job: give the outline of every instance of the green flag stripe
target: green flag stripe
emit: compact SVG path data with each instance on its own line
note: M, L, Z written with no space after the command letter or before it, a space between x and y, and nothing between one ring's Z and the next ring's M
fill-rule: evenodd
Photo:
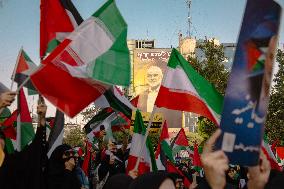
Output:
M133 132L136 133L140 134L145 135L146 131L146 128L144 124L142 116L139 110L136 111L136 112L134 124L134 128Z
M46 54L47 53L49 53L53 51L60 43L57 39L53 38L55 39L53 39L50 41L49 42L47 46Z
M156 172L158 170L157 167L156 163L155 156L152 143L151 142L149 137L147 137L146 144L147 147L149 151L151 160L152 167L152 171Z
M25 149L23 148L30 143L33 139L35 135L34 130L32 124L33 123L28 123L22 122L21 125L21 149Z
M95 62L91 64L93 66L92 71L92 76L93 78L104 82L105 83L110 84L115 83L118 85L124 86L128 86L130 83L130 74L131 68L129 62L130 62L129 49L128 49L126 40L127 34L127 29L125 29L117 39L109 50L102 55L93 61ZM103 70L107 70L107 72L105 71L101 71ZM120 82L122 83L117 83Z
M174 48L171 54L170 59L168 63L168 67L170 67L174 69L178 67L176 66L181 66L187 75L190 81L193 85L200 97L204 99L206 104L218 114L221 114L223 107L223 97L215 88L215 87L204 78L196 72L189 62L186 61L179 52L175 49Z
M33 62L24 50L22 50L24 57L26 61L30 62L34 63Z
M121 33L127 26L127 25L120 13L118 9L114 0L110 0L104 4L100 9L93 14L93 17L96 17L100 19L105 25L114 37L114 38L118 38L118 37Z
M172 155L172 150L170 146L167 142L168 141L163 140L161 143L161 149L167 157L171 162L174 162L174 159Z

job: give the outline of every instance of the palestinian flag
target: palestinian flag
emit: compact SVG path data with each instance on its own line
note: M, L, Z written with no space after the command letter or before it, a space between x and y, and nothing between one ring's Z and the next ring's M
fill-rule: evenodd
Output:
M121 112L125 115L130 119L131 119L132 111L135 108L131 103L124 95L120 90L118 87L114 86L108 90L100 97L94 102L95 106L101 108L105 108L110 107L117 111Z
M183 150L187 150L188 148L188 140L186 136L185 132L183 128L181 128L179 132L175 138L172 144L173 154L173 158L179 151Z
M13 142L16 143L16 137L17 135L15 127L17 123L17 120L18 112L19 111L15 110L10 117L7 118L4 122L0 124L0 131L2 128L6 138L5 141L5 147L8 154L10 154L14 153L15 149Z
M37 66L30 58L27 54L22 48L19 52L18 58L15 66L13 74L12 79L13 80L20 85L36 70ZM25 85L25 87L27 87L30 93L36 90L33 85L31 81L28 81Z
M41 16L40 25L40 57L43 58L46 54L51 52L60 42L64 40L66 36L72 32L79 25L83 22L83 20L79 13L73 4L71 0L41 0L40 11Z
M183 182L185 187L188 188L189 188L189 187L191 184L187 177L183 174L181 170L180 170L176 167L175 166L172 162L168 161L167 162L167 171L170 173L174 173L182 176L183 178Z
M183 57L176 49L173 49L170 58L168 62L168 68L159 91L155 104L158 107L164 107L168 109L191 112L193 112L206 117L212 121L216 124L219 124L220 116L222 109L223 100L223 96L217 92L214 86L205 79L194 70L194 69Z
M34 129L32 123L32 121L28 107L27 101L23 89L21 89L18 96L18 108L19 114L17 118L17 150L20 151L26 146L31 143L35 135Z
M266 57L265 52L267 51L267 47L263 47L261 48L257 42L258 41L252 40L248 42L247 42L246 46L248 61L247 67L250 72L254 72L261 71L264 69L265 57Z
M95 143L100 136L100 131L103 130L106 132L106 139L113 139L113 137L111 127L111 123L116 117L116 112L109 108L105 108L91 119L84 127L87 137L88 141L91 143Z
M162 128L159 141L156 152L155 153L155 157L158 170L166 170L166 164L167 160L170 160L172 162L174 162L174 159L172 155L172 150L171 148L169 139L171 138L169 136L167 122L165 121L162 127Z
M113 132L120 131L121 131L122 126L125 129L130 129L131 120L122 113L120 112L116 112L116 116L114 120L111 123L111 128Z
M56 114L54 120L51 120L50 124L51 130L48 139L48 151L47 156L50 157L52 153L57 146L61 145L63 141L64 129L64 122L65 124L64 114L58 110L56 110Z
M153 147L149 138L148 137L145 144L143 143L145 139L146 128L143 121L142 116L139 110L138 111L137 109L135 118L133 134L132 139L130 153L128 159L127 172L128 172L134 169L137 161L140 156L140 162L138 166L138 175L139 175L152 171L156 171L157 169ZM142 152L140 155L140 151L142 147Z
M271 145L269 145L267 134L266 136L265 134L263 140L262 145L262 149L264 153L269 161L272 169L280 170L280 167L278 165L277 160L271 148Z
M47 117L46 120L46 132L47 140L49 136L53 127L54 127L55 121L55 117Z
M130 80L130 61L129 52L126 39L127 33L127 26L118 9L113 0L108 0L101 8L79 26L42 62L43 66L30 76L34 85L40 93L50 101L54 105L68 116L73 117L83 109L102 95L113 85L129 86Z
M282 164L283 166L284 154L284 147L276 147L276 154L277 162Z
M92 155L91 153L92 149L92 144L87 141L86 142L86 151L83 163L82 165L82 169L85 175L89 176L89 173L90 163L92 160L91 161Z
M16 111L18 110L14 111L10 117L5 120L1 125L0 123L0 129L3 130L4 133L6 138L7 138L11 139L16 140L16 135L17 135L16 131L14 127L17 120L18 111Z
M199 149L197 144L195 142L194 146L193 161L193 165L195 169L195 170L199 172L201 169L202 165L199 153Z

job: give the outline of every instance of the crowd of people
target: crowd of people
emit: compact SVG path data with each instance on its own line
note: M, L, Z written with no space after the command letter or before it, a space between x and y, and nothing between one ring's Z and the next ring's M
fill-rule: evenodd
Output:
M43 100L37 106L38 124L36 134L31 144L26 147L22 151L11 154L6 153L5 144L5 135L2 128L0 131L0 151L4 151L4 159L0 169L0 189L14 189L18 188L39 189L43 188L50 189L138 189L180 189L185 188L184 181L187 178L190 182L189 188L203 189L242 188L257 189L284 188L284 177L283 172L271 169L270 163L266 155L261 151L259 165L252 167L244 167L230 165L226 155L222 150L214 151L214 145L217 139L221 135L221 130L217 130L208 140L204 146L201 156L202 168L197 170L192 164L191 160L181 161L176 161L175 165L180 172L173 173L163 170L138 175L138 171L134 169L126 173L126 166L129 153L129 149L127 149L127 141L126 139L118 150L116 143L105 143L103 140L105 130L101 130L98 148L91 148L91 155L89 168L87 176L82 169L82 159L85 158L77 155L72 147L66 144L62 144L55 149L48 160L47 158L46 125L46 121L45 116L47 108ZM0 94L0 110L11 105L15 99L16 93L9 91Z

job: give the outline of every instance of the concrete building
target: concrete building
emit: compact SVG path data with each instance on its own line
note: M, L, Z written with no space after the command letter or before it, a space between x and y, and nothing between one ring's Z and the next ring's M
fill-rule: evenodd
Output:
M236 49L237 45L236 43L222 43L222 44L224 47L224 52L226 59L223 63L228 71L230 71L232 67L233 62Z
M181 33L179 35L179 44L178 48L180 52L186 60L188 57L189 56L195 56L195 51L197 43L196 44L196 39L194 38L188 37L184 37L184 39Z

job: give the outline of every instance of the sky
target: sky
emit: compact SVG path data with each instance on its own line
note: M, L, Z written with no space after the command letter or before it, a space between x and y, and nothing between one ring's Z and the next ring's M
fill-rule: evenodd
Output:
M156 47L166 48L169 47L177 47L178 43L178 34L180 31L183 35L187 35L188 27L187 21L188 13L186 0L117 0L117 5L128 25L128 39L143 39L147 38L156 40ZM36 64L39 64L39 44L40 0L0 0L0 81L10 88L11 82L10 78L15 64L18 52L22 46L27 53ZM245 0L192 0L191 11L192 23L191 34L198 39L206 37L213 37L220 40L220 42L229 42L236 43L246 2ZM73 0L73 2L84 19L88 18L92 14L106 1L104 0ZM283 46L284 40L284 18L282 21L279 43ZM284 0L277 0L281 4L284 8Z

